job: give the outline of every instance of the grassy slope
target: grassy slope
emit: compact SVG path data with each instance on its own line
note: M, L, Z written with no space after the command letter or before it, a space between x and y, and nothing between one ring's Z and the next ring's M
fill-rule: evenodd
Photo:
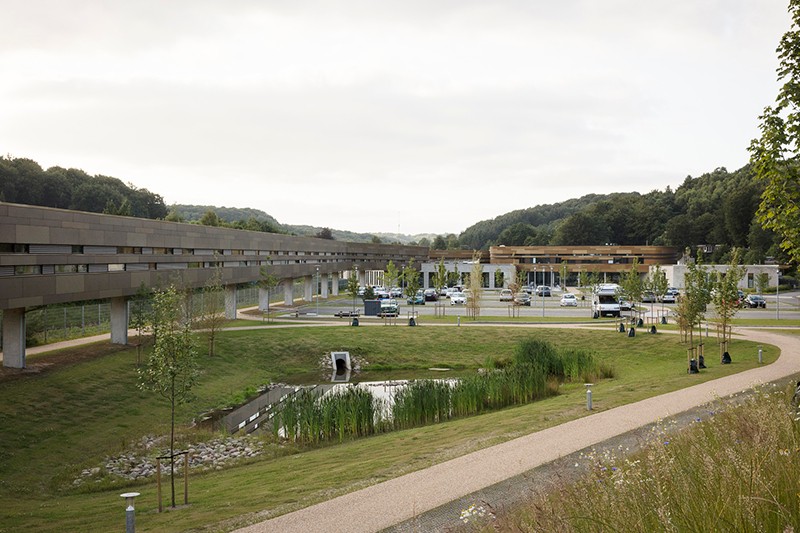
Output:
M168 412L163 402L136 389L134 349L123 349L83 363L0 382L0 493L5 501L0 530L107 530L117 528L122 516L121 488L76 493L70 484L82 468L99 465L105 456L118 452L143 434L163 433ZM183 422L246 388L313 368L328 351L345 349L375 366L390 368L425 368L433 366L476 368L488 357L510 358L518 340L533 335L542 336L561 346L592 347L617 368L618 378L595 386L595 409L604 409L753 367L757 348L742 341L733 342L734 365L720 366L709 356L710 368L696 377L685 374L685 350L675 335L639 335L632 339L611 331L474 328L339 327L222 332L216 358L201 357L205 375L196 390L197 400L181 410ZM582 385L565 386L560 396L538 403L432 427L394 433L297 454L257 461L252 464L206 475L192 475L190 508L160 515L154 514L154 483L129 485L142 493L137 522L141 531L186 529L215 523L266 508L281 512L505 440L585 414ZM763 357L770 363L777 355L776 350L768 346ZM44 355L31 361L43 364L57 356Z

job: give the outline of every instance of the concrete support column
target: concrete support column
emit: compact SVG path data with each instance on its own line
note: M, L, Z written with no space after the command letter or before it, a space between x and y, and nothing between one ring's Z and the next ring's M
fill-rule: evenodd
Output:
M291 278L281 280L280 284L282 285L284 294L284 305L290 307L294 305L294 296L293 292L294 280Z
M3 366L11 368L25 368L25 308L16 308L3 310Z
M358 273L358 278L359 286L362 287L366 287L366 273L362 270L358 270L357 275Z
M331 291L333 296L339 296L339 286L340 272L335 272L331 274Z
M237 289L236 285L226 285L224 288L225 312L225 317L230 320L235 320L237 312Z
M111 298L110 305L111 344L117 344L126 345L128 342L128 327L129 317L127 301L126 297Z
M312 302L313 298L313 286L314 276L306 276L303 278L304 284L304 300L308 302Z
M320 274L320 296L326 299L328 298L329 288L328 290L329 285L330 275L328 274Z
M269 301L270 293L269 291L263 288L259 287L258 292L258 309L262 312L267 310Z

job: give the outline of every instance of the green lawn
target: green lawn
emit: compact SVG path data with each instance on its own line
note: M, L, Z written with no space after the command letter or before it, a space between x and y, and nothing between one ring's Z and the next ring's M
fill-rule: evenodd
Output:
M137 505L138 531L175 531L205 526L227 529L249 513L265 510L281 513L586 414L582 384L562 386L561 394L541 402L430 427L397 432L312 450L287 449L245 465L207 474L192 474L190 482L190 507L161 514L155 513L155 483L133 483L74 488L72 482L83 468L100 466L106 456L122 451L146 434L164 434L169 418L166 404L136 388L135 349L98 345L28 358L30 365L41 371L21 374L5 370L0 378L0 495L4 500L0 531L102 531L119 529L125 518L120 492L135 490L143 493ZM601 358L613 364L618 377L594 386L594 408L601 410L755 367L757 347L739 339L730 343L733 365L717 365L714 356L707 357L709 369L698 375L686 375L686 352L677 335L640 333L634 338L609 330L472 327L343 327L273 328L220 333L216 358L200 357L203 372L194 401L180 410L183 425L202 412L225 405L248 388L315 372L319 360L332 350L346 350L363 362L366 369L376 368L397 377L432 367L449 367L465 373L480 367L487 359L510 359L519 340L532 336L545 338L559 346L591 349ZM765 346L764 362L773 362L778 354L776 348Z

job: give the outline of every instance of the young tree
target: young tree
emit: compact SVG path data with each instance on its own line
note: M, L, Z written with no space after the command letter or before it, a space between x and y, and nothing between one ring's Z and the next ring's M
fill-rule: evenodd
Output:
M623 295L631 300L631 319L633 315L633 309L636 303L641 303L643 291L643 285L641 277L638 271L639 262L637 257L635 256L630 270L623 272L620 281L620 289L621 295Z
M694 328L700 324L704 317L707 305L710 301L710 292L707 272L702 263L702 254L700 254L697 261L689 263L687 272L684 277L684 294L675 309L676 318L681 325L688 333L690 352L694 350ZM691 366L690 361L686 362Z
M208 341L208 353L209 357L213 357L215 353L215 341L220 330L226 321L225 310L225 299L224 288L222 280L222 268L218 261L216 265L213 269L212 274L201 291L201 303L199 316L196 322L197 326L205 331Z
M590 276L585 270L581 270L578 275L578 284L582 295L581 300L585 303L585 289L590 286Z
M727 334L729 324L737 312L740 306L738 291L738 284L745 274L746 270L743 266L739 265L740 250L736 247L733 251L730 263L725 273L715 272L711 293L716 315L719 319L722 330L722 335L721 342L725 343L729 341Z
M356 298L358 297L359 287L359 282L358 277L355 271L351 271L351 275L349 276L347 281L346 292L352 297L353 301L353 313L355 313L356 303Z
M777 49L779 61L777 72L780 85L775 106L767 106L760 118L761 137L752 141L749 148L751 155L750 162L756 176L766 184L756 216L763 227L774 231L782 237L781 246L795 262L800 261L800 170L797 163L800 152L800 55L800 0L790 0L788 10L792 18L792 26L783 36Z
M483 289L482 284L483 271L480 259L482 254L478 251L474 251L472 258L472 265L468 280L468 286L470 293L467 303L467 308L468 314L474 320L478 318L480 314L480 309L482 293Z
M561 261L560 266L560 284L563 289L566 290L568 273L568 265L567 261Z
M402 269L402 274L405 284L405 295L411 299L412 311L412 317L414 314L415 305L414 302L414 298L420 287L419 274L417 270L413 266L413 259L410 259L406 266Z
M508 288L515 294L522 291L522 287L524 287L526 283L527 272L517 267L513 280L509 281Z
M276 288L279 282L279 278L271 273L266 265L262 265L259 270L260 276L258 283L259 288L266 291L266 306L265 315L268 323L270 320L270 310L269 310L271 295L272 291Z
M755 280L756 288L761 296L768 287L769 285L769 274L766 272L761 272L755 276Z
M153 349L145 367L139 370L139 387L144 390L154 391L170 404L170 445L171 497L172 507L175 507L174 459L175 455L175 415L177 406L191 400L191 390L198 376L197 359L189 323L183 315L182 296L173 285L164 290L156 292L153 297L152 325L157 332Z
M447 286L453 286L460 285L461 283L460 274L458 268L458 264L454 262L454 268L453 272L449 272L447 275L448 281Z
M386 269L384 275L384 280L385 286L387 290L393 287L396 287L401 274L399 270L395 265L391 259L387 264Z
M662 268L657 264L654 269L650 272L648 274L646 285L648 290L652 292L656 295L656 299L662 303L662 314L663 312L663 298L669 287L669 283L667 279L666 274Z
M493 285L497 288L502 288L504 285L504 273L498 268L497 268L494 273L494 278L495 284Z
M433 278L433 282L434 286L437 290L446 287L448 284L448 273L443 258L441 258L434 273Z

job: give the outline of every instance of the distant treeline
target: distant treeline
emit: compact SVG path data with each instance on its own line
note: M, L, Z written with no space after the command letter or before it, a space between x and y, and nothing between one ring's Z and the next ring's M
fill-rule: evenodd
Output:
M696 178L688 177L674 192L668 187L663 191L655 190L646 194L635 193L593 194L551 205L543 205L507 213L491 220L481 221L468 228L458 236L438 237L432 242L433 248L485 249L492 245L599 245L610 243L625 245L665 245L683 248L704 245L715 245L715 261L724 260L732 247L746 248L745 263L760 263L768 256L781 257L775 234L764 230L754 217L764 186L755 180L748 165L732 173L722 167Z
M257 209L186 205L165 206L162 196L107 176L91 176L80 170L54 167L44 170L34 161L22 158L0 157L0 201L195 223L258 231L309 236L355 242L400 242L442 249L486 250L491 245L602 245L608 243L624 245L664 245L682 248L711 245L715 248L710 260L725 263L733 246L744 249L744 263L761 263L770 256L786 262L774 233L764 230L754 218L764 186L755 180L748 165L734 172L720 168L696 178L688 176L677 189L654 190L646 194L635 193L589 194L576 199L514 211L474 224L460 234L407 236L363 234L327 228L283 225L266 213Z
M116 178L100 175L92 176L79 169L67 169L60 167L53 167L43 170L39 164L29 159L20 158L0 157L0 201L100 213L116 214L161 220L167 216L168 210L162 197L145 189L139 189Z

